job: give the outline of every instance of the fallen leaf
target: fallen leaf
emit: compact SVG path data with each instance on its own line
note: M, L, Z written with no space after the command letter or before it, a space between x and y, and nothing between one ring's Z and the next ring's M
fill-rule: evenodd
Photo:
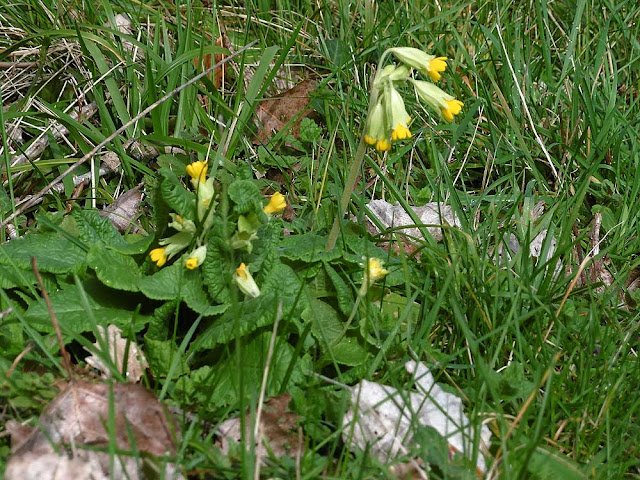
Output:
M383 200L373 200L366 206L375 216L386 229L393 229L405 235L413 237L416 239L423 239L423 235L409 215L401 205L393 205ZM458 227L462 226L451 206L435 202L431 202L421 207L411 207L420 221L422 225L431 225L426 227L427 232L437 241L441 241L443 237L442 230L438 225L448 225ZM378 229L374 227L378 234L380 233Z
M471 459L474 451L474 429L463 410L462 400L456 396L443 390L434 380L428 368L420 362L409 361L405 365L405 370L414 375L417 392L401 391L389 386L363 380L351 390L351 407L344 417L342 436L344 442L352 449L368 450L382 463L388 463L399 455L408 453L413 441L416 425L431 427L447 440L451 456L460 453ZM480 451L486 451L491 435L487 427L483 425L480 430ZM485 458L480 454L477 459L476 467L479 474L486 471Z
M311 111L308 107L310 100L310 93L316 88L316 82L312 80L303 80L302 82L278 96L273 98L267 99L260 103L256 111L256 123L258 127L258 132L253 142L257 144L264 144L268 142L274 134L286 128L290 129L291 136L298 138L300 131L300 120L310 115Z
M160 477L182 479L174 464L150 456L174 456L176 452L175 438L179 435L178 428L152 393L137 384L113 384L76 381L71 383L45 408L38 421L28 434L23 427L12 429L12 453L8 461L4 477L8 480L34 480L126 478L134 480L145 478L143 471L148 468L157 469ZM108 448L112 437L119 457L112 462L108 453L98 450Z
M111 363L117 367L118 371L125 372L127 378L132 382L136 383L142 378L144 370L148 368L148 363L143 353L135 343L123 338L122 338L120 329L114 325L109 325L106 332L102 326L98 326L98 335L100 335L102 342L97 339L94 345L98 351L101 351L103 357L109 357ZM104 378L111 378L111 369L100 356L93 354L85 359L86 363L101 371ZM124 364L125 356L127 360L126 369ZM107 349L107 352L102 351L104 345Z
M260 421L261 442L256 443L255 455L263 460L269 457L269 451L276 457L300 455L302 446L300 439L297 433L298 416L287 411L291 396L287 393L271 399L264 404ZM242 435L241 418L233 418L221 423L218 429L220 439L219 446L224 455L228 454L232 443L241 443ZM247 443L252 436L251 432L253 428L250 415L247 411L245 415L245 433L244 438ZM245 448L249 449L250 445L246 443Z
M142 199L141 184L119 196L114 202L103 209L100 213L101 216L107 217L116 228L121 232L129 230L132 226L136 229L134 222L135 218L139 215L139 207Z

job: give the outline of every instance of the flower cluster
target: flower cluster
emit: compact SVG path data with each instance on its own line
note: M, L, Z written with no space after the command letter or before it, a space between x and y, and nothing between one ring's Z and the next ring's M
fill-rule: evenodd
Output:
M401 63L389 65L379 70L373 84L370 109L365 130L364 139L367 144L374 145L377 150L384 151L390 150L392 141L407 139L412 136L409 126L411 118L405 109L404 100L396 88L401 83L408 82L412 84L419 99L441 114L446 121L451 122L454 116L461 112L463 103L442 90L433 83L426 81L414 79L411 74L413 68L435 82L441 79L441 73L445 71L447 58L430 55L416 48L404 47L387 49L381 60L381 65L388 54L392 54Z
M180 260L186 269L193 270L202 265L206 260L208 238L214 222L215 202L214 178L207 178L207 162L197 161L186 166L186 172L190 178L190 183L195 195L196 203L180 214L170 212L171 222L167 225L177 233L160 240L159 247L149 251L149 257L158 267L162 267L175 256L187 250ZM286 207L285 197L280 193L275 193L263 210L263 214L259 211L246 213L237 217L237 229L229 241L231 249L244 250L251 255L254 240L258 239L258 229L266 220ZM260 290L243 262L236 270L233 278L242 292L251 297L260 296Z
M159 247L152 250L149 255L151 259L158 267L162 267L170 259L190 246L194 246L193 250L187 254L184 260L185 267L190 270L196 269L203 263L206 257L206 247L204 241L212 223L214 210L215 208L213 178L207 178L207 163L200 161L192 163L186 167L187 174L191 177L191 184L197 195L196 209L197 219L202 225L202 232L198 237L196 224L192 221L174 213L169 214L173 221L167 225L177 231L174 235L160 240Z

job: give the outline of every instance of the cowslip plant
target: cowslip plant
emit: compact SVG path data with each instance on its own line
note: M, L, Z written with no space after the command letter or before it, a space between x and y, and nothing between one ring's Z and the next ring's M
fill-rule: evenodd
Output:
M197 161L186 166L185 170L190 178L190 183L195 194L195 210L191 202L176 202L174 206L181 207L185 211L181 214L172 212L168 214L172 220L167 226L178 232L157 242L161 246L150 250L149 258L160 268L175 256L190 247L190 252L184 255L184 266L191 271L201 266L206 258L209 235L214 224L215 202L214 178L207 176L207 162ZM248 255L253 252L253 242L259 238L258 231L263 222L257 212L253 211L238 216L236 230L229 242L231 249L245 250ZM254 297L259 295L259 290L243 264L237 270L236 275L237 283L241 290L248 295ZM268 219L273 215L282 211L286 206L285 196L278 192L270 197L270 201L263 209L263 217ZM172 190L164 192L169 202L181 188L174 183ZM179 193L185 198L189 198L189 192L185 191Z
M445 121L450 122L461 112L464 104L432 83L440 80L447 66L447 58L431 55L416 48L406 47L389 48L381 57L371 89L368 114L360 144L352 163L340 203L340 209L332 228L326 248L330 250L334 247L339 231L340 221L346 210L351 193L364 158L366 145L374 146L378 151L385 152L390 150L393 142L411 138L412 134L409 127L411 119L399 89L407 84L412 86L418 99L436 111ZM400 63L394 63L384 66L390 54ZM430 79L430 81L414 78L414 69L420 74Z

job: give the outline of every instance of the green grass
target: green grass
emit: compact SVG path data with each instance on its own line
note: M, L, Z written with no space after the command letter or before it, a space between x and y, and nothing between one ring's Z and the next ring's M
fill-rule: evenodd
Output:
M377 2L350 2L250 1L244 9L221 4L106 1L83 3L0 1L0 61L36 61L31 69L1 69L4 192L0 197L0 213L6 218L24 195L34 193L139 112L201 71L193 60L214 52L221 20L236 50L256 38L259 43L227 69L228 86L218 92L209 79L187 88L126 131L106 147L120 156L122 175L94 180L75 202L83 210L98 208L142 181L151 197L160 167L177 160L139 157L127 144L131 138L160 149L173 145L187 152L177 163L208 158L222 193L234 178L255 178L254 171L269 174L254 183L264 192L283 191L296 214L271 246L292 274L281 287L286 293L267 394L292 393L292 410L300 416L306 450L299 466L286 458L260 470L268 478L393 478L365 452L350 454L340 439L342 417L347 409L347 392L316 374L350 385L364 378L400 388L411 384L401 365L414 356L431 367L438 380L459 392L474 423L487 422L494 434L488 461L493 478L640 478L638 407L639 368L637 294L626 289L638 266L640 172L640 7L634 2ZM125 309L145 318L129 335L159 358L145 381L163 400L185 412L177 462L194 478L248 478L254 476L254 453L238 450L228 459L212 448L214 426L248 408L255 410L276 312L248 311L236 293L227 299L228 313L200 317L187 307L126 294ZM362 222L369 198L418 205L437 200L452 205L463 227L446 229L443 242L419 241L415 253L381 253L392 269L384 288L400 297L399 322L390 324L372 295L353 307L361 279L359 256L381 254L365 230L343 222L337 257L321 255L365 121L371 76L382 52L393 46L414 46L450 59L442 88L466 104L454 123L446 125L410 99L413 139L397 143L386 156L368 150L350 210ZM0 364L4 373L27 344L34 346L0 390L4 419L24 420L40 413L51 396L51 374L60 375L60 360L52 331L29 324L29 309L40 298L32 281L4 282L0 311L12 306L15 313L0 319ZM251 144L254 112L262 100L277 93L272 79L293 68L319 80L312 104L322 135L292 151L281 134L261 151ZM20 236L65 231L84 250L92 248L54 212L63 211L74 187L67 181L64 192L51 195L12 223ZM305 306L321 300L344 325L355 307L350 337L362 347L363 358L344 362L313 325L327 320ZM11 168L7 145L18 148L8 135L17 124L28 142L55 120L69 128L65 141L53 141L38 160ZM45 280L50 291L81 286L93 301L92 272L81 268L76 277L48 270ZM162 237L168 214L149 198L139 219L144 230ZM473 469L441 462L423 451L435 466L429 478L473 478ZM91 344L91 329L63 331L75 362L83 364L81 345ZM595 214L602 213L599 251L575 285L580 263L592 251L591 228ZM69 116L78 103L97 102L96 116L80 123ZM125 35L108 26L118 12L131 15L134 34ZM543 230L548 231L539 260L529 254L528 244ZM614 279L609 287L590 275L599 259ZM294 256L296 238L315 239L314 253ZM520 250L499 262L495 253L506 248L512 236L519 242ZM240 391L226 397L216 383L234 381ZM27 270L1 254L0 266ZM219 209L232 219L232 209L223 195ZM9 453L6 435L0 447L3 466ZM224 219L222 230L231 237L234 221ZM536 203L544 202L544 214L531 218ZM244 327L249 314L257 318L257 327ZM299 170L272 166L299 162ZM22 59L11 54L27 49L33 52ZM87 163L76 174L90 171Z

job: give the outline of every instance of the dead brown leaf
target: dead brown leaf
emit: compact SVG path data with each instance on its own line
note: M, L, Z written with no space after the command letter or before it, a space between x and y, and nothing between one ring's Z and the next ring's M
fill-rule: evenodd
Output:
M109 325L106 331L103 327L98 326L98 333L101 337L102 342L97 339L94 345L98 352L102 350L103 344L106 348L108 352L102 352L102 356L109 357L111 362L117 367L118 371L123 372L130 381L136 383L142 378L145 369L148 368L148 364L143 353L136 344L122 337L120 329L114 325ZM85 359L86 363L101 371L103 378L111 378L111 369L103 360L100 356L92 354ZM127 359L126 366L126 371L124 368L125 357Z
M276 97L264 100L258 107L256 113L256 123L258 127L258 132L254 140L255 144L264 144L268 142L274 134L288 128L290 134L297 138L299 137L300 129L300 120L310 115L312 111L308 107L310 100L310 93L318 86L314 80L303 80L299 84Z
M142 201L141 184L121 195L111 204L104 208L100 215L107 217L116 228L121 232L125 232L133 226L135 232L136 228L134 222L139 213L139 206Z
M262 441L256 445L256 456L262 459L269 458L269 451L276 457L301 455L302 442L297 433L298 416L287 411L291 396L287 393L271 399L264 405L259 430L261 434ZM232 442L240 443L242 437L241 421L239 417L227 420L220 425L218 429L220 439L218 445L223 453L228 454ZM251 438L252 423L250 413L245 413L245 441ZM245 448L249 449L248 443Z
M178 428L152 393L137 384L113 384L76 381L69 384L45 409L37 422L38 426L27 431L24 426L10 425L7 429L12 433L12 454L8 461L5 476L7 480L99 479L116 478L144 479L143 470L148 467L160 470L160 476L167 478L182 478L176 471L175 465L160 460L156 463L146 456L141 460L140 452L155 456L173 456L176 452L175 438L179 435ZM100 450L108 447L113 436L119 454L111 471L109 454ZM132 452L128 456L121 452Z

